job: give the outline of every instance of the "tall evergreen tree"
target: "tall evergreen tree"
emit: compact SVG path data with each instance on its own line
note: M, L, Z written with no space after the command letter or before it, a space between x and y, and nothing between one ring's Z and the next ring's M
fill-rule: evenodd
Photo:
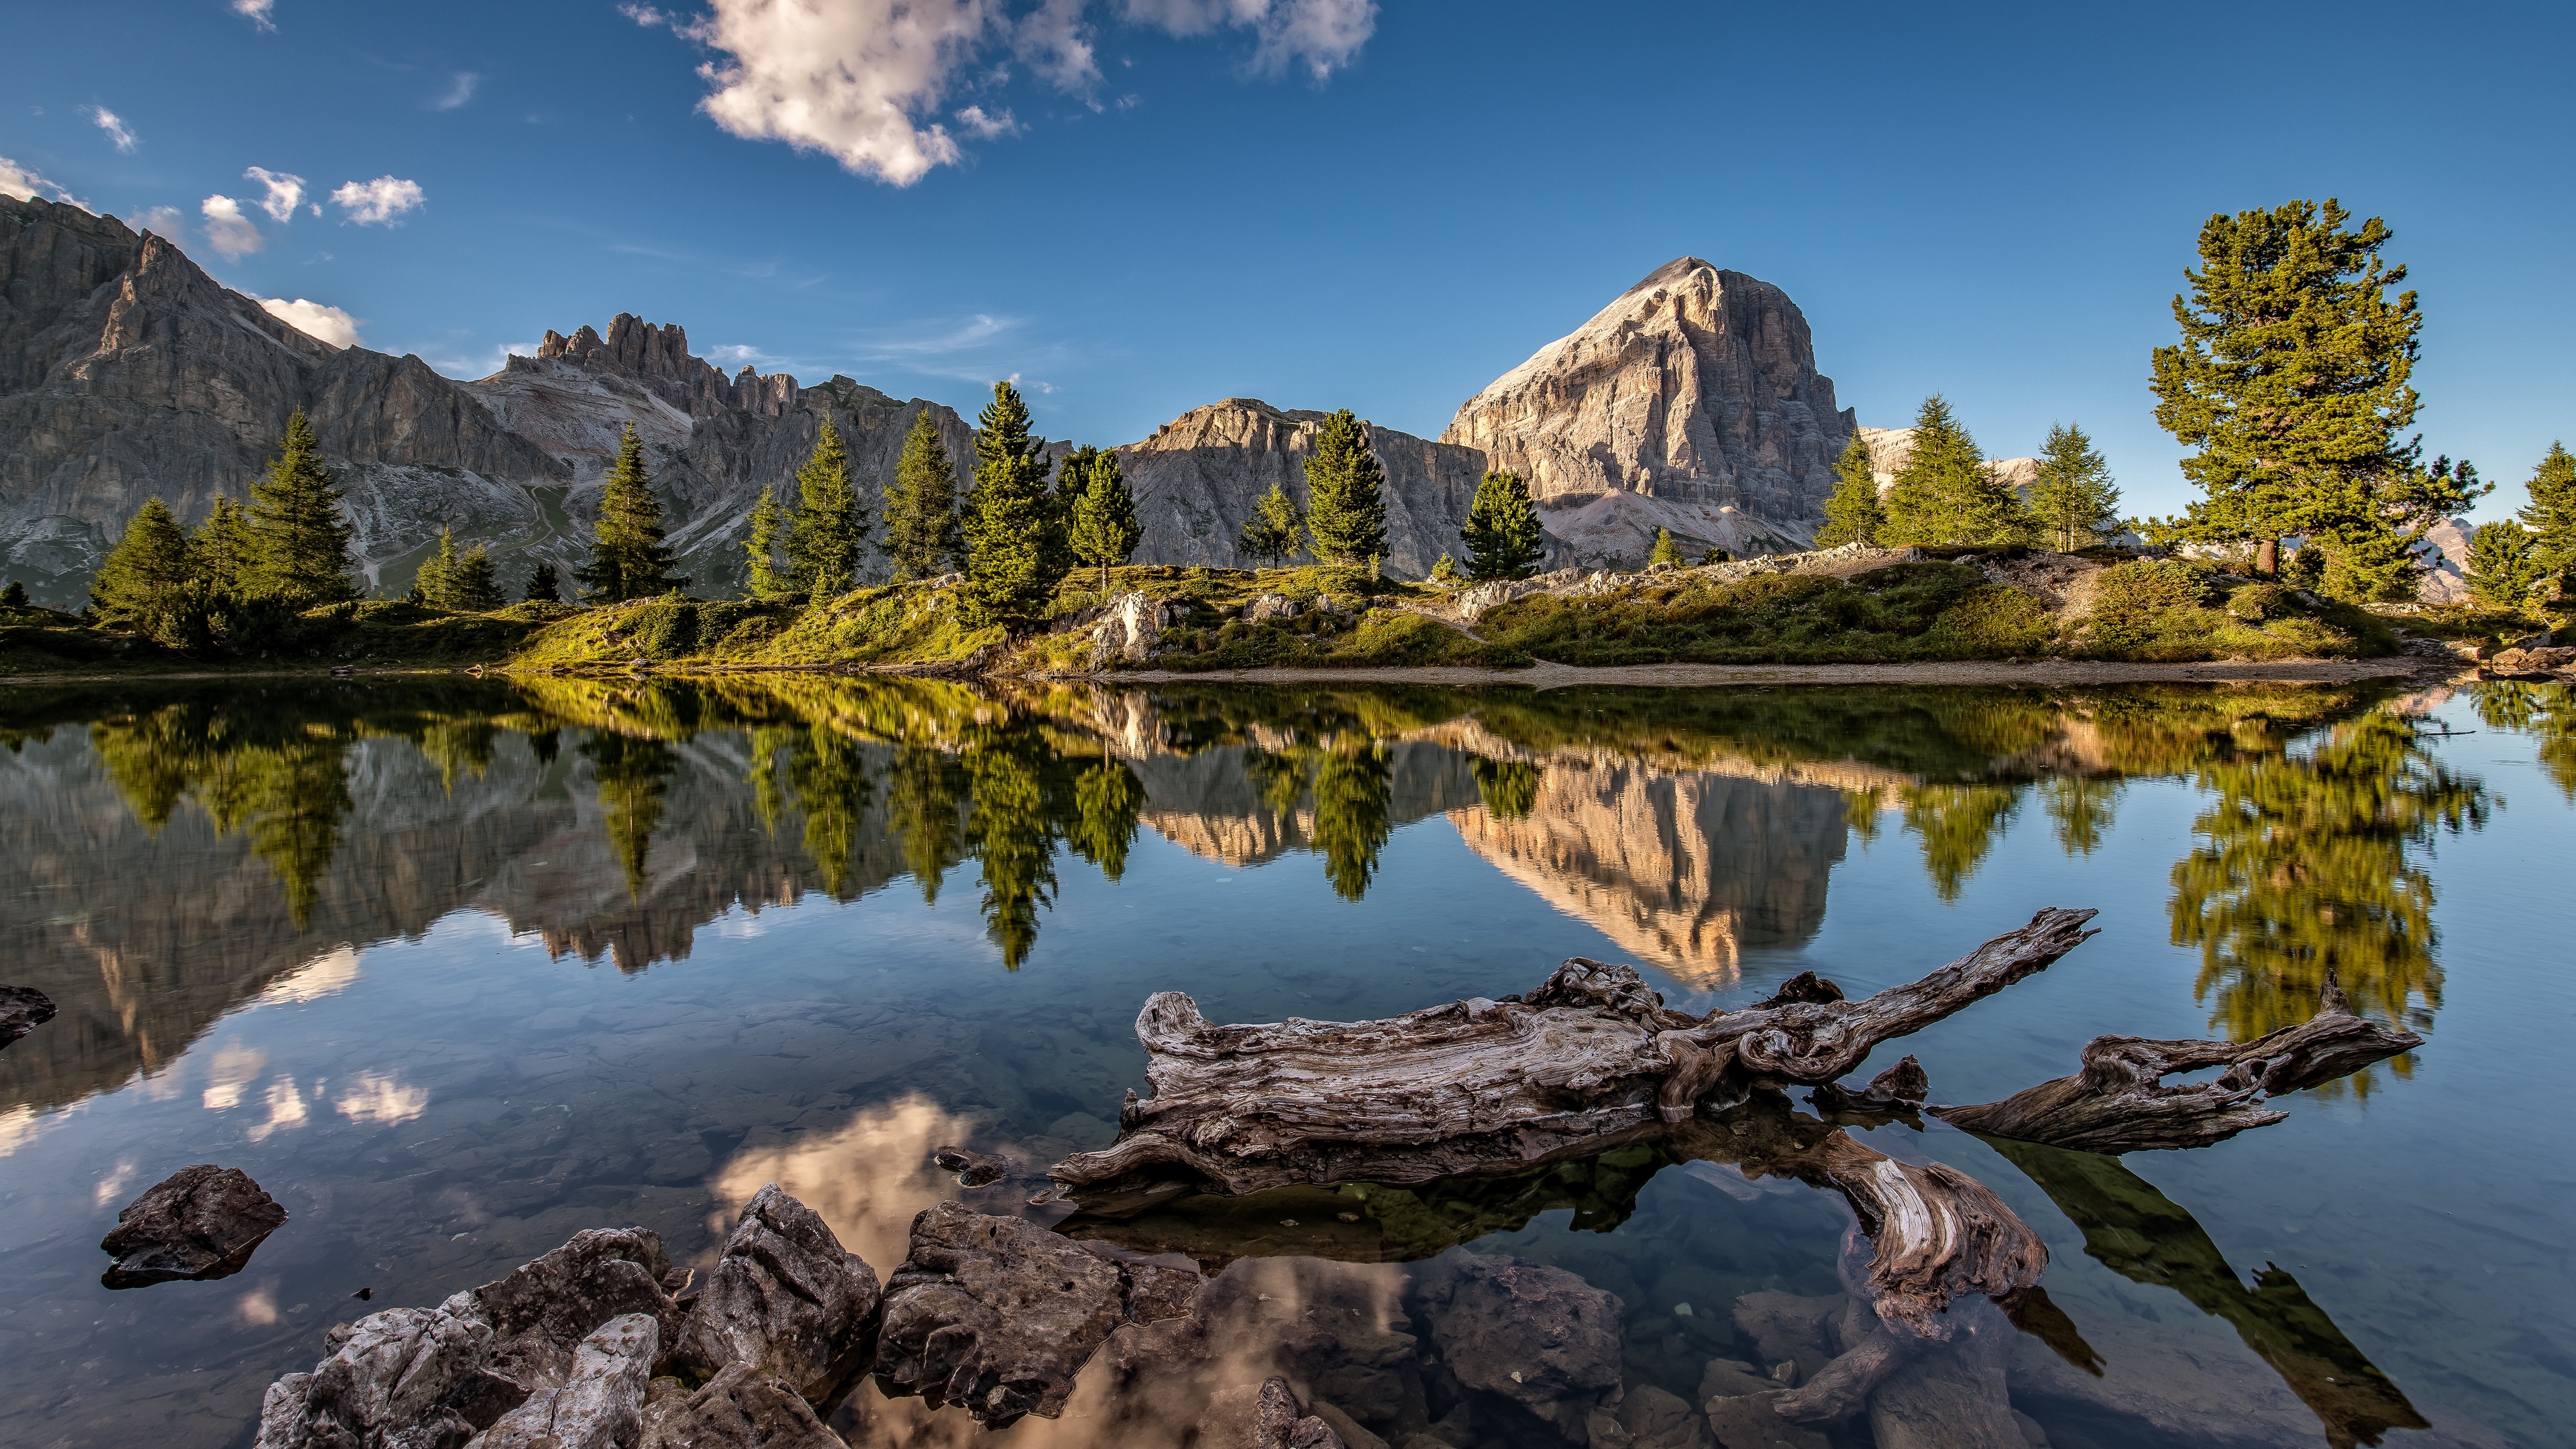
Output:
M1309 499L1307 524L1314 554L1322 562L1354 563L1383 555L1387 548L1385 474L1370 449L1365 426L1347 407L1326 418L1304 463Z
M773 490L764 485L749 516L749 534L745 542L747 572L746 591L749 599L771 601L791 596L795 592L788 579L782 576L777 566L777 555L782 522L780 509Z
M799 499L785 545L797 589L819 600L839 595L854 587L870 521L854 486L843 441L828 418L823 419L814 451L797 474Z
M322 464L317 438L300 408L291 416L278 458L272 462L268 477L254 486L248 515L254 551L239 583L245 593L273 595L299 608L356 599L360 592L350 579L357 565L350 547L356 529L341 510L342 497L333 474Z
M98 570L90 590L90 606L101 623L119 626L148 625L192 579L188 539L165 504L156 497L147 499Z
M0 608L21 609L29 607L29 599L23 581L12 577L4 588L0 588Z
M2026 512L2007 484L1993 474L1974 441L1941 394L1926 398L1915 419L1910 454L1882 503L1887 520L1881 541L1893 545L1940 544L1999 544L2019 541L2034 530Z
M414 587L428 606L444 609L455 609L453 585L458 562L451 529L443 529L435 548L416 571Z
M487 612L500 608L506 602L485 543L477 542L458 557L449 581L450 608L464 612Z
M965 548L956 502L954 469L929 408L924 407L917 415L899 458L894 483L887 493L887 550L899 579L914 580L932 577L962 565Z
M1274 482L1273 486L1257 503L1253 516L1244 523L1238 541L1238 549L1250 558L1269 560L1274 568L1300 551L1306 528L1304 515L1286 492L1282 483Z
M1031 435L1029 414L1017 390L1009 382L997 382L993 401L978 417L975 481L966 501L963 524L967 551L961 600L969 618L978 623L1023 623L1040 617L1061 576L1051 572L1049 529L1051 508L1043 440Z
M621 441L618 458L605 477L590 563L576 571L586 603L613 603L660 595L681 587L687 581L674 573L675 552L665 541L661 508L644 461L643 445L632 423L627 424Z
M2211 216L2199 236L2200 270L2185 272L2190 291L2172 302L2182 341L2154 351L2152 379L2157 421L2193 452L2181 467L2205 495L2158 531L2177 540L2253 544L2257 572L2277 573L2279 537L2297 533L2325 543L2329 586L2347 593L2402 584L2408 547L2436 520L2466 507L2479 492L2473 472L2420 466L2420 439L2399 436L2413 423L2420 401L2409 381L2422 323L2413 291L2387 296L2407 275L2380 256L2393 233L2378 217L2348 229L2350 214L2333 199Z
M1659 527L1648 558L1648 566L1663 565L1679 566L1682 562L1682 554L1677 541L1668 527Z
M2530 501L2516 516L2534 532L2534 566L2539 577L2557 579L2563 592L2576 592L2576 579L2568 576L2576 567L2576 455L2571 455L2562 442L2555 441L2527 484Z
M2095 544L2119 529L2119 492L2106 460L2079 426L2053 424L2044 444L2029 505L2051 544L2064 553Z
M1525 577L1544 555L1543 532L1525 482L1513 471L1488 471L1481 478L1461 535L1468 552L1467 572L1472 579L1487 580Z
M1075 559L1100 568L1102 597L1108 596L1110 568L1125 564L1132 556L1142 533L1135 517L1134 501L1115 453L1086 447L1067 457L1060 469L1059 492L1073 479L1080 480L1080 487L1072 489L1067 524L1067 544Z
M232 594L242 593L245 575L253 571L257 545L247 512L229 496L218 494L207 520L201 525L189 544L193 573L217 593Z
M2473 595L2480 604L2490 609L2519 609L2529 602L2530 589L2540 578L2533 533L2518 521L2485 523L2474 530L2465 574Z
M561 586L557 571L551 561L540 559L532 573L523 596L528 602L559 603Z
M1846 443L1837 461L1837 486L1824 505L1825 522L1814 539L1815 547L1826 548L1853 543L1875 546L1887 522L1875 476L1871 451L1856 428Z

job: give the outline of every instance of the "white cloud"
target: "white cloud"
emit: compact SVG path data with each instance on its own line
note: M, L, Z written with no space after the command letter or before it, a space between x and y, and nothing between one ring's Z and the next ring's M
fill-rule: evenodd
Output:
M117 115L99 106L92 106L89 111L94 124L105 133L119 152L129 154L135 151L139 140Z
M354 1086L337 1102L337 1110L357 1122L377 1122L392 1125L412 1120L422 1114L429 1099L426 1090L401 1084L398 1079L386 1074L363 1072L356 1074Z
M0 157L0 195L22 200L33 199L41 192L50 192L56 201L73 202L72 196L60 186L36 172L5 157Z
M1087 91L1101 79L1089 29L1081 22L1088 0L1042 0L1042 4L1019 19L1013 34L1014 52L1040 75L1067 93Z
M276 29L273 19L275 0L232 0L231 9L235 13L250 19L258 30L269 31Z
M348 182L330 194L330 200L348 213L347 220L362 224L393 224L402 216L425 205L425 195L419 183L386 175L367 182Z
M265 239L243 212L240 202L217 193L206 198L200 209L205 221L204 231L211 246L226 259L235 259L264 249Z
M1002 14L996 0L849 0L828 10L796 0L711 0L712 12L683 33L731 57L699 68L716 89L699 106L724 130L746 139L773 139L831 155L850 171L901 186L911 185L937 165L956 163L962 153L943 125L917 125L915 117L937 109L954 72L969 63Z
M1250 29L1257 38L1254 68L1271 72L1301 62L1318 81L1347 64L1373 34L1377 10L1376 0L1123 0L1124 16L1131 22L1154 25L1180 38L1204 34L1222 26Z
M463 106L473 98L480 77L474 72L459 72L454 75L450 88L439 97L430 103L433 110L450 111Z
M955 113L954 117L967 131L978 139L989 140L1018 133L1022 128L1008 109L1001 110L998 114L989 114L980 106L969 106Z
M259 303L265 311L312 337L336 347L346 348L359 344L358 320L343 309L303 299L262 298Z
M176 238L184 225L184 214L179 208L165 205L146 208L136 216L134 223L138 230L150 231L165 238Z
M272 172L254 165L245 171L244 178L260 181L267 194L258 204L272 220L282 224L291 221L295 211L304 198L305 179L296 175Z

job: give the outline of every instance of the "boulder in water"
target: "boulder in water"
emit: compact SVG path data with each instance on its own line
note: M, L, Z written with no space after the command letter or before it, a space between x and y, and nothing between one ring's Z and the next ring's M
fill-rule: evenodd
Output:
M102 1239L100 1247L118 1259L101 1280L111 1289L137 1287L165 1281L217 1279L239 1272L259 1244L288 1218L286 1210L243 1171L201 1164L184 1168L145 1192L120 1212L117 1226Z

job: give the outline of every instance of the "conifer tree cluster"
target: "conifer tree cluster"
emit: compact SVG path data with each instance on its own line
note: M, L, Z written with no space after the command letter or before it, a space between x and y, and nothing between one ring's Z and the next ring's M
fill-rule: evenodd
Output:
M1468 552L1467 575L1480 581L1526 577L1544 556L1543 531L1525 482L1511 471L1487 471L1480 481L1461 535Z
M1238 548L1245 556L1258 560L1266 560L1276 568L1302 550L1306 531L1306 517L1280 483L1275 481L1272 487L1256 504L1253 515L1243 525L1238 540Z
M2407 434L2421 401L2409 382L2423 322L2412 290L2389 296L2407 273L2381 256L2393 233L2379 217L2351 226L2349 213L2333 198L2211 216L2199 235L2199 269L2185 272L2189 290L2172 302L2181 341L2154 351L2152 379L2157 421L2192 451L2181 467L2203 494L2179 519L2159 521L2151 532L2162 540L2253 545L2257 572L2277 572L2279 538L2296 533L2326 553L2325 588L2338 597L2359 601L2410 594L2419 567L2411 550L2427 528L2489 491L2465 462L2422 464L2420 438Z
M2576 593L2576 533L2576 459L2561 442L2555 441L2527 484L2530 502L2516 516L2534 535L2532 561L2535 581L2551 583L2560 600Z
M661 595L681 588L687 580L673 572L676 552L666 542L661 505L654 492L644 458L642 442L632 422L624 429L617 460L605 477L589 563L576 570L584 603L607 604Z
M2097 544L2119 530L2119 493L2104 456L2094 448L2088 435L2077 425L2053 424L2042 449L2029 506L2050 547L2062 553Z
M1824 505L1825 521L1813 540L1817 548L1829 548L1847 544L1877 545L1887 525L1868 445L1856 428L1840 453L1836 466L1837 486Z
M963 566L965 543L957 507L954 469L929 408L919 410L900 455L893 484L886 490L886 550L898 580L924 580Z
M853 589L866 546L869 523L868 510L860 503L841 436L828 418L823 419L814 451L797 474L798 502L784 542L794 591L819 602Z
M1936 393L1924 401L1914 422L1910 454L1881 503L1885 518L1879 542L1891 546L1964 544L1986 545L2024 542L2037 528L2008 483L1996 475L1944 397Z
M1313 553L1319 561L1350 564L1382 557L1387 544L1385 473L1370 449L1365 425L1346 407L1326 418L1304 463L1308 497L1307 527Z
M476 543L460 554L454 546L452 529L443 530L436 549L416 573L416 586L425 603L438 608L461 612L489 612L506 603L484 544Z
M1059 465L1057 489L1067 547L1075 561L1099 568L1101 594L1105 599L1109 591L1109 570L1130 560L1141 537L1132 496L1115 453L1086 446L1066 456Z
M336 477L322 464L318 440L300 408L291 416L280 453L265 479L254 485L247 520L248 555L238 563L237 585L245 594L273 596L298 609L355 599L360 593L350 577L356 565L350 547L356 528L344 513Z
M557 571L551 561L541 559L536 565L526 586L523 597L528 602L554 604L561 602L561 586Z
M2532 586L2540 579L2533 533L2518 521L2500 521L2483 524L2473 532L2465 573L2474 598L2489 609L2519 609L2527 603Z
M1040 619L1062 575L1060 523L1055 499L1050 496L1044 441L1031 435L1029 414L1017 389L1007 382L996 382L993 402L979 414L974 482L962 509L966 551L961 602L970 621L979 624L1018 624Z

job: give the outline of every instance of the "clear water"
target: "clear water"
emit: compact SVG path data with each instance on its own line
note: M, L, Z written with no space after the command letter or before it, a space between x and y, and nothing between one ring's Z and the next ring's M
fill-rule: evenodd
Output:
M1860 993L1915 976L2051 904L2099 907L2102 934L2055 968L1901 1044L1929 1068L1936 1101L1984 1101L2068 1071L2092 1034L2246 1037L2307 1016L2331 964L2362 1011L2422 1030L2427 1046L2349 1083L2289 1099L2290 1120L2209 1149L2112 1159L1997 1149L1939 1125L1867 1133L1882 1151L1948 1162L1998 1190L2051 1244L2046 1291L2097 1355L2173 1397L2249 1408L2277 1443L2567 1443L2576 1414L2566 1102L2576 1005L2563 924L2576 818L2576 703L2558 686L2488 685L2407 697L2387 688L1455 692L1351 689L978 692L950 684L771 678L726 684L262 685L9 693L0 724L0 980L44 989L63 1010L0 1060L0 1443L246 1445L264 1385L315 1360L331 1323L492 1279L586 1225L649 1225L682 1261L708 1262L733 1206L773 1178L812 1204L883 1274L921 1206L961 1191L926 1155L952 1140L1010 1155L1028 1171L1110 1137L1122 1092L1143 1082L1132 1017L1149 991L1187 989L1213 1021L1367 1017L1532 986L1568 954L1633 959L1679 1005L1749 1002L1804 968ZM1624 1302L1628 1379L1691 1398L1709 1357L1752 1357L1726 1317L1738 1293L1833 1293L1838 1198L1648 1164L1457 1214L1473 1247L1567 1267ZM95 1243L134 1193L199 1160L245 1168L293 1214L236 1277L111 1293ZM1224 1211L1149 1227L1215 1256L1407 1257L1396 1217ZM949 1442L951 1424L861 1392L840 1423L859 1442ZM2167 1443L2129 1419L2035 1411L2056 1445ZM1086 1443L1080 1417L1007 1431L1031 1443ZM1034 1177L971 1200L1016 1211Z

